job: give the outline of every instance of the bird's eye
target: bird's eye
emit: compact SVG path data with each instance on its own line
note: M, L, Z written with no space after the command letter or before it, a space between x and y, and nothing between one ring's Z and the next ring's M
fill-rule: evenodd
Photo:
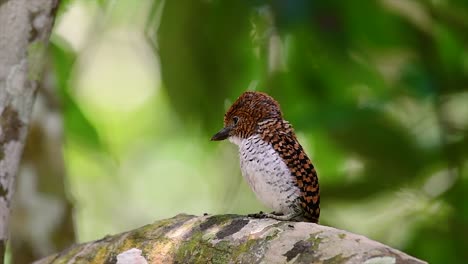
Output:
M234 124L236 125L238 123L239 119L237 116L234 116L233 119Z

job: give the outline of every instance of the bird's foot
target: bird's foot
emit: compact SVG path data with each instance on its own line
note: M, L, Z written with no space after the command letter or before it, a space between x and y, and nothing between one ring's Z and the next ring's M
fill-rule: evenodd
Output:
M284 214L280 212L276 212L274 211L269 214L273 215L278 216L283 216Z
M253 214L248 214L248 217L259 218L269 218L281 221L289 221L294 220L294 219L302 214L302 212L295 212L288 214L284 215L283 213L271 212L273 213L265 213L261 211L259 213Z
M294 219L302 214L301 212L292 212L294 213L286 214L287 215L279 214L281 215L273 214L266 214L266 217L281 221L294 221Z
M250 217L255 218L266 218L267 213L266 215L263 211L261 211L258 213L249 214L246 216Z

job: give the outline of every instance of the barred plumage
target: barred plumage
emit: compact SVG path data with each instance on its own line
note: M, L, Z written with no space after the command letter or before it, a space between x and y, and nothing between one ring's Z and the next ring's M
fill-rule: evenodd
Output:
M261 135L263 140L270 143L288 167L291 173L294 177L296 186L300 189L301 193L300 200L300 205L306 212L305 218L309 219L313 222L318 222L320 211L320 198L318 178L315 168L299 143L290 124L286 121L282 120L274 120L273 123L261 126L258 131Z
M218 140L228 139L239 146L241 169L243 175L260 200L268 206L275 210L277 214L265 214L264 216L282 220L294 220L318 222L320 213L320 197L318 179L315 168L299 143L289 122L284 120L278 103L271 97L264 93L256 92L245 92L236 101L226 113L224 121L225 127L211 139Z

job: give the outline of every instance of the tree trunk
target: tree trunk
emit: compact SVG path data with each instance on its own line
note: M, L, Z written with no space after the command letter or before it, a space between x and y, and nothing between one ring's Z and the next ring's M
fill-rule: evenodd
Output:
M3 263L4 254L9 231L8 224L15 180L26 136L36 89L42 66L44 52L52 27L56 9L58 5L58 0L0 0L0 7L0 263Z
M59 99L55 97L54 88L42 81L38 90L30 123L29 130L17 179L16 189L13 200L10 229L11 238L10 243L12 264L28 264L36 260L61 250L75 243L75 236L73 222L73 206L66 191L66 173L62 150L63 146L63 125ZM46 74L53 74L48 70Z
M123 264L166 263L321 263L410 263L415 264L426 263L397 250L371 240L365 237L329 227L311 223L278 221L270 219L256 219L233 215L198 216L180 215L173 218L158 221L154 223L134 230L87 243L73 246L65 250L38 261L34 264L61 263L112 263Z

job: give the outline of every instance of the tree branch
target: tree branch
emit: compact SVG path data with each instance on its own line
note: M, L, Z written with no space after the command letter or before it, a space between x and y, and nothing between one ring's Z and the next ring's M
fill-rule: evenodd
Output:
M359 235L333 228L310 223L298 222L286 222L269 219L256 219L235 215L215 215L203 216L179 215L172 218L159 221L128 232L106 237L96 241L73 246L61 252L35 262L35 264L60 263L181 263L324 263L409 263L415 264L426 263L397 250Z

